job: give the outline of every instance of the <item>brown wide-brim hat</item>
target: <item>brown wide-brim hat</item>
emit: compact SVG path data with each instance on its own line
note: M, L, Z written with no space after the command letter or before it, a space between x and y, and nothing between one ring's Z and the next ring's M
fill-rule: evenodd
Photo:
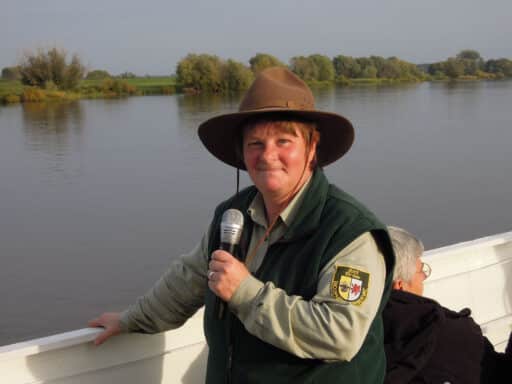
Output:
M289 70L283 67L272 67L260 72L245 95L239 107L239 112L216 116L202 123L197 130L202 142L209 151L220 160L234 167L241 169L246 169L243 161L237 153L236 147L240 145L241 135L240 131L248 121L268 115L277 114L315 123L320 134L320 140L317 150L317 165L325 166L341 158L350 148L354 140L354 129L349 120L338 114L316 110L313 95L308 86L298 77Z

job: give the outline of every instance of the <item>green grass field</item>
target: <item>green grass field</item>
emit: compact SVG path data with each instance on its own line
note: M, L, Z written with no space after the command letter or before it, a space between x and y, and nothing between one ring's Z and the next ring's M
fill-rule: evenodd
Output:
M149 94L170 94L175 93L176 83L175 77L170 76L166 77L142 77L119 79L137 88L138 93L146 95ZM80 87L87 88L94 87L98 88L101 87L104 80L82 80Z
M176 93L176 84L175 77L169 76L167 77L143 77L122 79L114 78L110 80L122 84L127 84L131 87L131 91L127 94L151 95L172 94ZM58 99L63 94L62 98L75 98L79 97L88 98L115 97L120 95L111 89L106 89L105 79L99 80L82 80L77 91L71 92L51 92L43 90L43 93L51 99ZM7 100L6 97L11 96L15 96L22 97L24 91L27 87L23 86L19 81L9 81L0 79L0 103ZM117 89L122 89L124 88L117 83Z

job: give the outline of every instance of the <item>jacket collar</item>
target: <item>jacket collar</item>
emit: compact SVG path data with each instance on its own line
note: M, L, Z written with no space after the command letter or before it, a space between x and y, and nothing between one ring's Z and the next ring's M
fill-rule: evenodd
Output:
M289 223L289 226L282 239L282 241L291 241L314 231L319 226L322 213L327 197L329 184L322 170L320 169L316 169L313 174L300 204L297 208L297 213L293 221Z

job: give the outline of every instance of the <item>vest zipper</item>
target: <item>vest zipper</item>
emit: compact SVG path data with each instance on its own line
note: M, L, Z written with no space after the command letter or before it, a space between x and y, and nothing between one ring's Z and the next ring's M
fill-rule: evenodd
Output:
M232 382L232 360L233 350L233 346L231 343L228 347L227 367L227 375L226 373L227 379L227 384L231 384Z
M226 334L227 338L226 340L227 348L226 371L226 384L232 384L232 376L233 354L233 338L232 313L228 310L225 317Z

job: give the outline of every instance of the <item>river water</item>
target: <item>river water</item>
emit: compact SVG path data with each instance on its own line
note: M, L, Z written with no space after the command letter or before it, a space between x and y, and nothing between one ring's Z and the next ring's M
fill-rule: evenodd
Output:
M215 159L203 149L196 133L197 125L209 117L236 109L240 97L176 96L135 97L117 100L85 100L67 103L14 105L0 108L0 290L4 299L0 319L0 345L84 327L88 319L105 310L120 310L149 288L163 271L170 260L193 246L207 227L215 205L235 190L235 172ZM427 249L500 232L512 230L512 81L495 82L430 83L383 87L327 88L315 91L318 108L340 113L351 119L356 129L356 142L347 156L324 170L330 180L365 203L386 223L405 227L422 238ZM250 183L244 174L242 184Z

